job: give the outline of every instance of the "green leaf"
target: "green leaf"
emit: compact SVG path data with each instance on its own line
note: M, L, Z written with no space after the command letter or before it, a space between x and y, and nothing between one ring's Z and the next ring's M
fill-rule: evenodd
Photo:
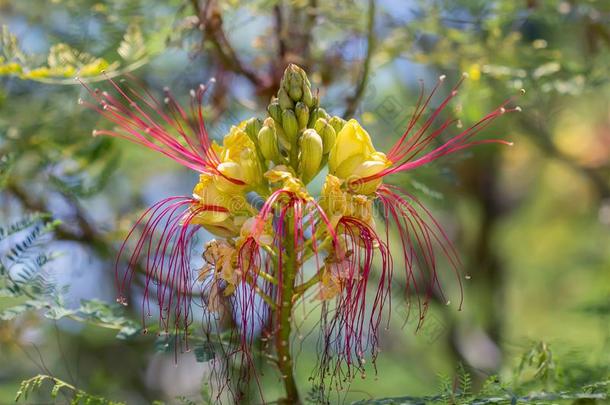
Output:
M134 22L129 25L125 34L117 50L117 52L125 61L132 62L142 59L148 54L145 46L144 39L140 26L140 25Z

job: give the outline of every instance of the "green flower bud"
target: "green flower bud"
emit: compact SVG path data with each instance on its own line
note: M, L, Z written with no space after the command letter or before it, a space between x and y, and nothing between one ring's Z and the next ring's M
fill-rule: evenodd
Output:
M278 92L278 96L279 104L282 110L291 109L294 107L294 102L293 102L285 88L282 87Z
M302 101L307 107L312 108L314 105L314 98L312 94L311 87L307 85L303 85L303 92Z
M336 133L338 133L343 128L346 123L347 122L343 119L337 116L334 116L328 120L330 125L334 128Z
M324 110L316 107L310 110L310 115L308 125L309 128L313 128L316 122L319 118L327 119L329 117L328 116Z
M273 128L268 126L263 126L260 130L258 134L258 141L261 152L265 159L276 162L279 161L279 154L277 134Z
M329 114L322 108L320 107L317 108L318 112L318 118L323 118L327 120L331 119L330 118Z
M299 129L297 120L294 111L289 109L285 109L282 114L282 126L284 130L286 136L291 142L296 139Z
M308 122L309 118L309 108L302 102L297 102L295 108L295 112L299 126L299 129L303 129L303 128L307 127Z
M290 85L289 90L288 88L288 93L292 100L296 102L296 101L300 101L303 95L302 83L297 83L293 80Z
M245 131L250 139L254 142L256 142L258 134L262 126L262 122L260 119L256 118L250 118L246 123L245 127Z
M332 147L334 146L336 138L336 132L332 126L328 122L328 121L320 117L316 122L314 126L315 130L320 134L323 144L323 153L325 154L329 153Z
M303 96L303 88L310 85L305 72L301 68L294 64L289 64L284 73L283 82L283 87L294 102L300 101Z
M313 179L318 172L322 160L323 152L323 144L320 135L313 129L306 129L303 133L300 139L300 147L299 170L302 181L306 184Z
M282 111L278 100L274 100L273 102L269 104L268 108L268 112L271 118L272 118L279 124L281 124L281 113Z

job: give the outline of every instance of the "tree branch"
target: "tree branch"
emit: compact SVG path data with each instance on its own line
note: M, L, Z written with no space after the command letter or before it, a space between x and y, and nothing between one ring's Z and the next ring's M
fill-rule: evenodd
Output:
M369 79L371 59L375 48L375 39L374 28L375 18L375 0L369 0L367 35L367 52L363 63L362 72L353 95L347 98L347 104L346 109L342 116L345 118L351 118L354 114L364 94L365 89Z
M215 50L219 61L224 69L246 77L254 86L261 88L267 87L269 80L248 67L240 58L224 32L222 16L216 4L216 0L210 0L206 2L205 7L201 7L198 0L191 0L192 7L199 20L199 27L203 35L203 40L210 43Z

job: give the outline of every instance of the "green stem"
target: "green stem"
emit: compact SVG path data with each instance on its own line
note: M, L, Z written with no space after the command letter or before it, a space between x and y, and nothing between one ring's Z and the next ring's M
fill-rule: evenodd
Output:
M290 350L293 300L292 299L295 283L296 273L298 269L296 250L297 246L294 246L294 230L291 223L285 225L287 231L286 240L286 253L282 271L281 301L279 311L279 327L276 337L276 349L278 356L278 366L284 386L286 396L278 402L285 404L299 404L301 403L293 372L293 362Z

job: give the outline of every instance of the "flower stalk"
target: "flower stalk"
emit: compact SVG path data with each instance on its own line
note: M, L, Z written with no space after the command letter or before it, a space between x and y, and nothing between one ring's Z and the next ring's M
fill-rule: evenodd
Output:
M463 80L453 87L437 108L425 116L430 103L444 80L442 76L427 97L422 88L416 109L403 134L386 155L375 148L374 139L357 120L331 116L320 106L305 72L296 65L288 65L277 93L267 108L268 117L250 119L233 126L219 144L208 136L201 105L207 86L192 91L190 116L167 90L162 104L147 91L126 87L110 81L118 96L86 87L97 103L86 103L120 128L95 131L94 135L108 135L126 139L153 149L200 174L191 196L166 198L145 211L127 236L116 262L116 281L120 293L118 301L126 304L134 278L142 278L142 313L159 319L159 330L181 336L186 344L193 319L191 302L198 294L193 288L198 285L210 322L219 334L227 334L227 327L214 319L230 318L232 340L221 346L217 387L228 387L236 400L245 397L244 382L255 381L264 400L257 373L253 347L258 339L267 347L261 356L277 366L285 392L280 404L301 404L291 349L294 305L305 297L322 302L321 341L318 366L313 376L322 394L364 372L367 356L374 365L379 349L379 327L390 311L395 267L403 271L409 303L418 309L420 328L432 296L443 296L439 274L442 263L454 271L461 289L460 262L451 240L429 210L407 190L389 182L390 175L415 169L439 158L479 144L510 144L500 139L473 140L481 130L506 112L519 111L510 98L470 127L448 135L457 120L450 118L437 125ZM198 230L205 229L216 238L206 243L202 252L205 263L194 278L190 257ZM312 195L306 185L328 169L320 195ZM306 262L316 269L310 278L301 282ZM252 193L263 201L262 205L251 202ZM145 268L143 276L134 269Z

